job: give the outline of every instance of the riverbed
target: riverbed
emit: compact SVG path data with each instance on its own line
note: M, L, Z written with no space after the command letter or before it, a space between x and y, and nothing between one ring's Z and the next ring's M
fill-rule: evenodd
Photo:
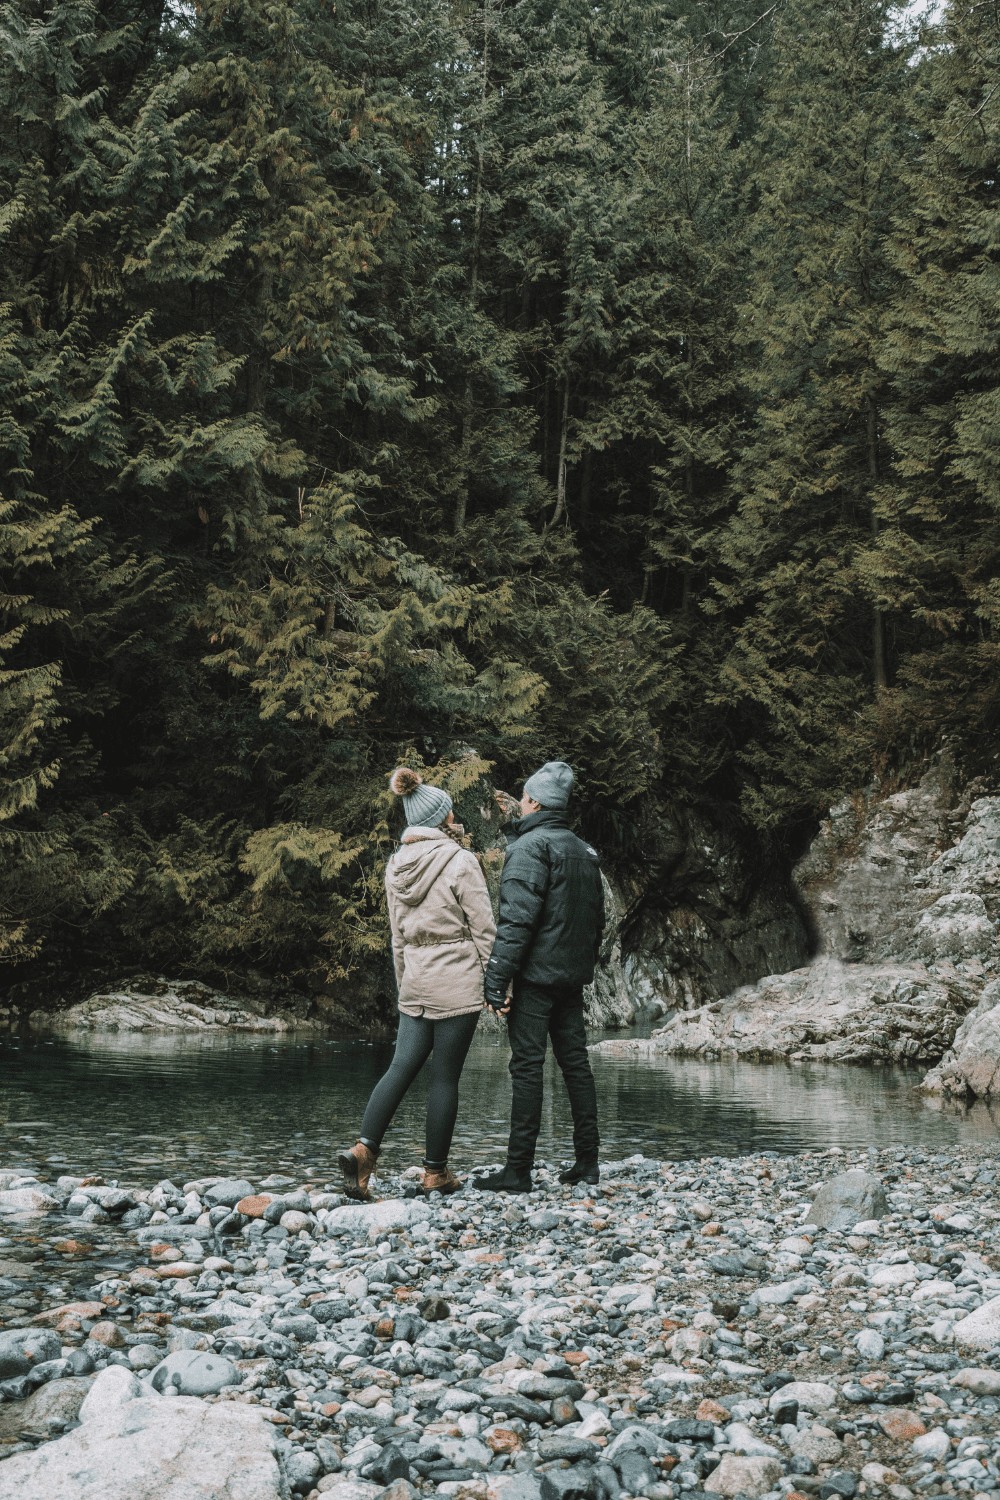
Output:
M353 1140L367 1095L391 1057L391 1045L320 1040L155 1037L115 1034L65 1040L5 1038L0 1044L0 1163L47 1175L95 1173L139 1183L168 1176L180 1181L211 1173L257 1176L280 1171L311 1180L329 1179L338 1149ZM638 1153L666 1161L772 1150L784 1154L835 1147L899 1146L946 1149L996 1140L996 1123L986 1108L949 1112L914 1092L920 1070L655 1058L632 1059L593 1055L605 1157L620 1159ZM474 1044L464 1075L453 1161L459 1171L502 1158L511 1096L504 1039L484 1037ZM402 1106L386 1142L384 1166L399 1171L422 1156L424 1091L419 1082ZM550 1058L538 1157L562 1161L570 1150L570 1121L562 1084Z

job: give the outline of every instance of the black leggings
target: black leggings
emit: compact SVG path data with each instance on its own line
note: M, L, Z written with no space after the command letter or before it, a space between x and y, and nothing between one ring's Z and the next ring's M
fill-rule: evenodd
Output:
M447 1162L457 1115L459 1077L481 1013L477 1012L438 1020L401 1014L392 1064L371 1093L361 1124L360 1140L376 1151L400 1103L428 1058L431 1062L427 1105L425 1166L442 1168Z

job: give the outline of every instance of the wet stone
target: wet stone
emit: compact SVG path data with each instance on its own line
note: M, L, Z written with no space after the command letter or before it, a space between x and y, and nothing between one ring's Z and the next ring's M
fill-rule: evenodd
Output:
M714 1441L715 1428L713 1422L687 1418L668 1422L664 1429L664 1437L671 1442L710 1443Z
M853 1472L844 1470L835 1472L827 1477L819 1490L820 1500L851 1500L858 1490L859 1476Z
M589 1468L581 1466L572 1466L562 1470L548 1471L541 1476L540 1494L542 1500L591 1500L592 1473Z

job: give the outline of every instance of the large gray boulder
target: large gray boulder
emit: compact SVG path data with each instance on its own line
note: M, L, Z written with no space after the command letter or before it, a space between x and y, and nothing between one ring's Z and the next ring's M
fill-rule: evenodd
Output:
M138 1377L131 1369L120 1365L110 1365L101 1370L95 1378L81 1406L79 1416L81 1422L101 1420L124 1405L142 1396L143 1389Z
M35 1011L29 1015L29 1023L35 1031L70 1033L97 1033L106 1039L116 1033L143 1033L156 1034L230 1032L281 1034L297 1028L316 1029L316 1024L303 1015L291 1013L265 1014L261 1004L246 997L239 1002L195 980L170 981L164 978L149 978L97 993L62 1012Z
M927 1074L921 1085L923 1092L965 1099L972 1098L988 1099L1000 1095L1000 982L995 981L985 987L980 1002L959 1027L952 1046L938 1065Z
M807 967L761 980L710 1006L677 1014L645 1042L611 1040L597 1045L596 1050L612 1053L643 1052L712 1058L727 1055L757 1059L793 1058L827 1061L874 1062L908 1062L938 1059L951 1044L962 1020L978 999L979 989L956 972L936 978L923 963L848 964L836 959L819 959Z
M366 1204L345 1205L326 1211L326 1230L331 1234L367 1232L370 1239L381 1238L385 1234L409 1227L419 1222L425 1222L432 1217L432 1210L426 1201L421 1199L406 1200L386 1199Z
M953 1329L955 1342L959 1348L981 1350L1000 1348L1000 1298L993 1298L972 1311L965 1317L955 1323Z
M822 1228L845 1230L862 1221L880 1219L889 1212L888 1200L882 1183L870 1174L860 1170L851 1170L835 1177L821 1186L808 1212L808 1221Z
M0 1214L42 1216L59 1208L59 1201L38 1185L26 1185L0 1192Z
M208 1404L196 1398L152 1398L125 1401L102 1411L65 1436L27 1453L17 1454L0 1463L0 1500L288 1500L288 1491L279 1469L276 1429L253 1408L236 1403Z
M27 1434L47 1439L78 1420L81 1407L95 1377L69 1377L52 1379L34 1391L24 1400L9 1402L0 1406L0 1442L14 1441Z
M784 1465L779 1458L744 1456L727 1453L704 1481L704 1490L730 1498L741 1494L752 1498L762 1496L775 1487L784 1470Z
M170 1353L153 1368L150 1377L151 1386L161 1395L173 1389L182 1396L204 1396L218 1394L224 1387L239 1384L243 1377L229 1359L213 1353L186 1349Z
M59 1338L51 1330L21 1329L0 1332L0 1379L7 1379L28 1373L32 1367L60 1357L61 1349Z

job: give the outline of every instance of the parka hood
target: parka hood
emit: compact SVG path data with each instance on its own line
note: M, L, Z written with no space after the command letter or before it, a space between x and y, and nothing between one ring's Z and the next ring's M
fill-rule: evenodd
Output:
M424 900L434 883L454 858L462 852L462 846L440 829L415 826L404 830L401 846L391 858L386 871L386 880L400 901L411 906L417 906Z

